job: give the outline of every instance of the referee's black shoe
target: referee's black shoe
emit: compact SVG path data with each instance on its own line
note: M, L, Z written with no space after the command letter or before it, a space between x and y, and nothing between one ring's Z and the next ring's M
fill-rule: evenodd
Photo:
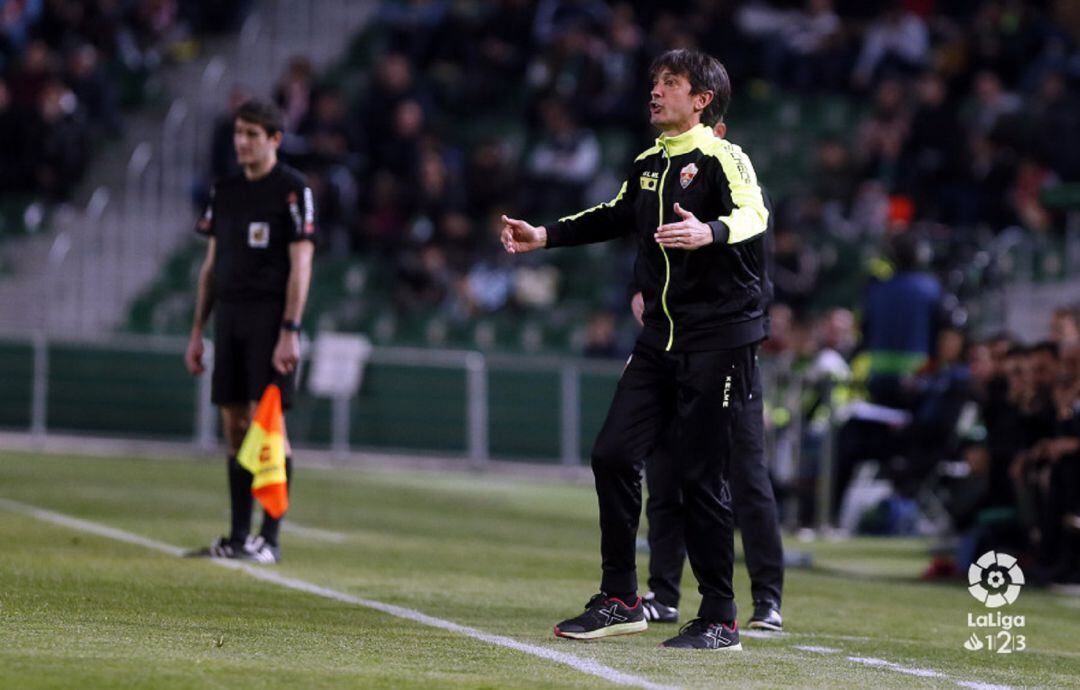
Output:
M642 603L647 621L661 623L676 623L678 620L678 609L674 607L668 606L658 601L655 594L650 591L645 594L642 598Z
M667 648L716 650L721 651L742 651L737 623L733 622L730 627L718 622L712 622L698 618L691 621L682 627L678 635L663 642L660 646Z
M774 602L769 600L759 600L754 602L754 612L747 625L750 629L776 631L783 631L783 621L779 610L779 606Z
M648 627L641 598L639 596L632 606L615 597L610 597L603 593L598 593L590 599L581 615L558 623L554 629L554 634L559 637L586 640L644 632Z
M241 559L245 558L244 551L244 541L235 541L223 536L219 536L210 546L185 552L183 557L194 558L198 558L202 557L209 558L236 559Z

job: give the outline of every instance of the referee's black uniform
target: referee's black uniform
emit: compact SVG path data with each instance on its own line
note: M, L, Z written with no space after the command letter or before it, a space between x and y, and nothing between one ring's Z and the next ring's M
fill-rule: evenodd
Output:
M641 470L663 434L671 429L671 449L685 509L685 545L703 597L698 616L705 621L729 624L737 618L733 590L733 521L727 479L734 427L750 396L756 344L765 337L762 283L767 212L750 161L739 147L715 137L710 127L698 125L679 135L662 137L638 158L615 200L547 226L548 247L601 242L634 231L639 239L634 281L643 290L644 326L618 385L606 419L593 448L592 463L600 511L602 570L601 591L616 597L632 596L637 590L635 543L641 508ZM711 227L714 243L692 251L660 246L653 236L658 226L678 220L675 202Z
M208 206L196 225L197 233L215 239L213 283L215 352L212 380L212 401L219 406L247 405L259 399L271 381L280 385L283 408L292 406L296 374L282 375L275 370L272 358L282 330L291 270L290 245L296 242L316 240L314 197L302 174L279 161L267 174L251 181L242 172L217 182L213 188ZM228 465L233 553L245 544L251 528L252 508L251 473L239 465L235 455L230 455ZM281 519L265 515L259 535L276 550ZM286 456L286 481L291 485L292 457Z
M245 404L259 399L268 384L275 380L281 385L283 405L291 406L295 384L293 375L282 377L273 369L272 357L281 329L290 269L289 244L299 241L315 241L316 232L313 196L301 172L279 162L268 174L255 180L249 180L241 173L221 180L213 187L210 200L196 227L198 234L215 237L216 243L213 283L215 352L212 385L212 401L219 405Z

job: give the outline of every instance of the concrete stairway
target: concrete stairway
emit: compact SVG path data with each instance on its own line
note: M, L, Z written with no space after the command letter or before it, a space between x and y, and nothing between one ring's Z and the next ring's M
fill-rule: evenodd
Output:
M9 243L0 248L13 272L0 281L0 332L45 331L57 336L95 337L105 335L123 321L128 303L155 278L168 254L190 237L196 212L191 203L191 187L196 175L207 169L212 122L224 110L231 86L240 83L266 98L290 57L304 54L320 69L339 59L352 36L372 17L375 0L262 0L256 3L238 35L210 39L198 59L166 68L161 76L168 99L165 108L147 109L127 118L123 138L96 156L74 203L55 210L51 232Z

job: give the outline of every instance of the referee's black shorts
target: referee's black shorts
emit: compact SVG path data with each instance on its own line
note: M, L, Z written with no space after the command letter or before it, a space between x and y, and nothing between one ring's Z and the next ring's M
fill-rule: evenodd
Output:
M281 388L283 407L290 408L295 386L295 373L285 377L278 375L272 364L272 356L279 337L285 303L270 301L252 301L236 303L219 303L215 305L214 365L212 379L212 402L217 405L246 404L260 399L266 387L272 382L277 382Z

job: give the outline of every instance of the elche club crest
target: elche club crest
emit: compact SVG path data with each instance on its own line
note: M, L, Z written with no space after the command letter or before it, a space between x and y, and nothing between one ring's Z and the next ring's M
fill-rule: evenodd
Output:
M968 590L972 596L990 608L997 608L1015 602L1025 581L1023 573L1017 563L1017 559L1009 554L988 551L969 567L968 574L969 586Z
M685 189L690 185L698 172L698 168L695 163L691 162L681 169L679 178L681 187Z

